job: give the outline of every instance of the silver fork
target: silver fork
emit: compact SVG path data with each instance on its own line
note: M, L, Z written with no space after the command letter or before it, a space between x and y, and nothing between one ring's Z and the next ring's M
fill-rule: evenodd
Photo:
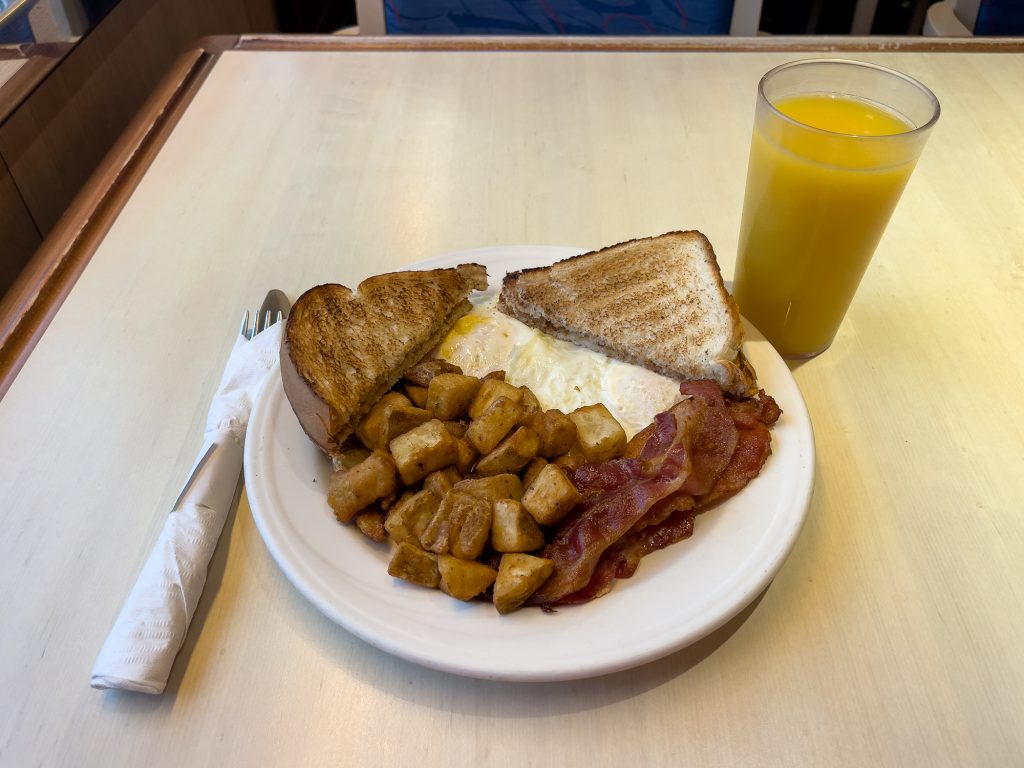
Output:
M257 334L285 318L289 308L289 302L286 295L280 290L272 289L267 295L261 307L253 314L252 322L250 326L250 314L247 309L241 322L240 333L247 339L251 339Z

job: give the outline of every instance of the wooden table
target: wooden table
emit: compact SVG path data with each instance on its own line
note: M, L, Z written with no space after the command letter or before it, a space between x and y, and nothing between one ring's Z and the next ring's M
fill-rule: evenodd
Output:
M836 41L286 41L214 41L180 62L41 254L5 311L7 392L0 405L0 480L5 490L0 545L0 763L7 765L850 765L1006 766L1024 764L1024 429L1019 394L1024 387L1024 100L1024 55L1019 40L984 46L936 41L895 46L850 39L856 57L900 68L929 84L941 101L943 114L832 349L794 370L814 423L818 462L813 501L802 536L778 576L751 608L698 644L633 671L572 683L518 684L476 681L421 668L379 652L328 621L291 586L264 547L243 494L217 550L207 591L166 693L158 698L90 690L88 672L199 446L205 412L241 314L274 285L293 296L319 281L346 282L459 248L524 243L593 247L674 229L696 227L710 236L727 277L732 273L757 79L779 62L834 50Z

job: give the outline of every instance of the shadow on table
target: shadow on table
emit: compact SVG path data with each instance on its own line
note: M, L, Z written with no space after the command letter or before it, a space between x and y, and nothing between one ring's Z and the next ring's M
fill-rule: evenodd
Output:
M666 657L632 669L587 679L545 683L506 682L467 678L421 667L405 660L394 659L398 668L386 678L372 672L378 665L356 665L350 670L365 682L381 689L387 694L423 707L437 707L440 702L456 712L486 717L542 718L593 710L632 698L671 682L702 662L724 645L754 611L770 585L749 606L720 628L703 639Z

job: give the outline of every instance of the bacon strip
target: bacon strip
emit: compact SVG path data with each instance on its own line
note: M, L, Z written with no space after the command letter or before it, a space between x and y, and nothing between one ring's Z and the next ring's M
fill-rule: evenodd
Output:
M624 532L618 532L626 520L634 516L625 514L618 518L619 527L603 536L589 528L604 524L590 516L593 509L614 513L631 478L661 477L665 469L662 461L673 451L664 447L670 438L675 446L680 436L672 434L666 421L657 421L645 433L642 444L635 442L628 451L629 459L581 468L573 479L581 487L586 501L544 552L556 562L555 575L530 602L564 605L583 603L608 593L616 579L632 577L644 556L693 535L694 516L738 492L759 472L771 451L768 427L776 422L782 412L773 399L762 391L755 398L725 401L717 384L702 381L682 383L680 393L690 398L682 403L701 401L707 406L699 431L688 448L691 470L678 488L655 500ZM588 557L588 564L555 589L548 589L563 568L570 568L576 552ZM584 530L602 545L596 559L585 537L568 538L577 547L566 548L561 535L570 529L578 533ZM572 591L564 592L566 584L580 584ZM589 578L580 583L580 577L589 570ZM558 559L564 555L569 565ZM664 491L664 483L656 489Z
M683 401L657 417L655 430L637 460L629 459L598 466L607 468L609 485L602 482L602 470L591 466L580 472L580 481L589 489L600 487L605 491L584 501L578 513L565 523L543 551L542 556L551 559L555 566L554 574L529 600L536 604L554 604L566 596L583 588L590 580L603 553L631 529L655 503L679 489L690 475L692 446L701 431L708 408L702 399L692 398ZM626 482L609 487L612 478Z

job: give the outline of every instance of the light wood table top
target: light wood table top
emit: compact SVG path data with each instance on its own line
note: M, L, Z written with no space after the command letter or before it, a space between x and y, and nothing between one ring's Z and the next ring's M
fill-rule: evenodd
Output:
M293 296L321 281L347 283L452 250L502 244L600 245L681 228L699 228L712 240L727 278L733 271L756 82L773 65L805 55L791 50L682 50L621 44L610 50L424 49L320 43L305 51L239 49L192 58L176 70L56 236L51 252L86 251L35 333L38 342L0 403L0 487L4 488L0 550L0 765L525 765L1004 766L1024 764L1024 443L1024 183L1024 53L858 51L855 57L895 67L923 80L939 96L943 113L832 349L794 369L815 429L817 464L813 502L798 544L767 591L734 621L688 649L628 672L568 683L516 684L465 679L416 666L378 651L329 621L296 591L274 562L254 525L244 492L217 549L210 582L166 693L158 698L89 689L90 667L157 534L199 445L205 414L242 313L274 286Z

